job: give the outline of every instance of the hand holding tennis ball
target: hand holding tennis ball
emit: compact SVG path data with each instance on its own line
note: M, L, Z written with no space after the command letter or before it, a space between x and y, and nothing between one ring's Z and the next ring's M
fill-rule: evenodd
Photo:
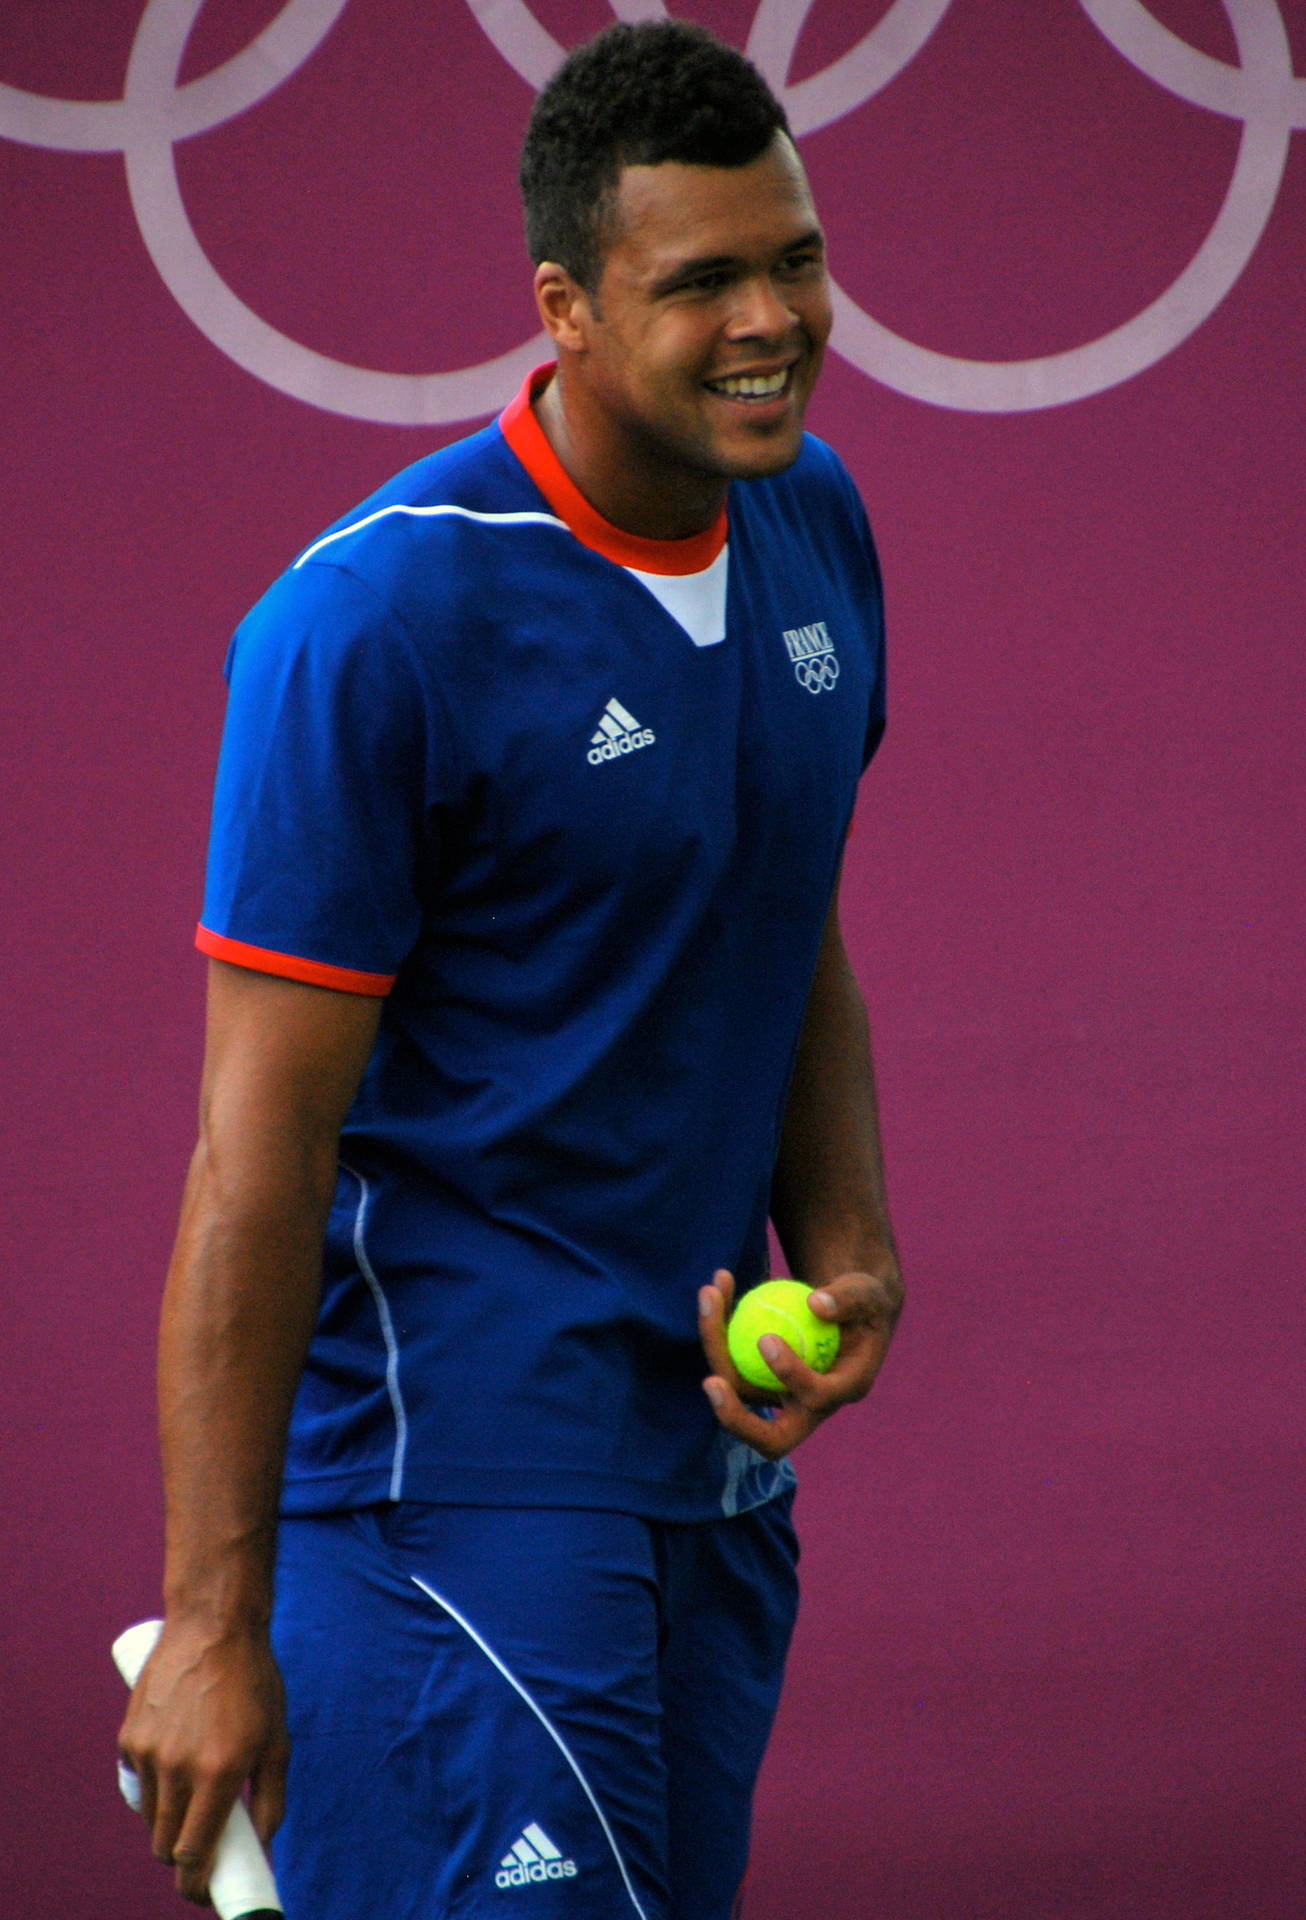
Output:
M834 1264L828 1255L818 1260L823 1276L815 1290L816 1310L807 1307L813 1292L800 1281L769 1282L747 1291L733 1316L734 1275L720 1268L698 1292L700 1335L708 1369L702 1388L722 1428L767 1460L780 1461L836 1412L868 1395L886 1354L904 1299L895 1249L887 1238L881 1250L871 1249L863 1266L825 1273ZM774 1335L792 1360L776 1352L776 1368L762 1373L758 1340ZM767 1403L757 1406L754 1397L765 1390ZM781 1316L775 1318L777 1289Z
M838 1325L820 1319L806 1303L810 1289L805 1283L788 1278L765 1281L742 1296L727 1324L727 1342L731 1360L741 1376L752 1385L773 1392L785 1392L784 1385L759 1352L758 1341L767 1334L777 1336L812 1370L825 1374L833 1364L839 1351L840 1333Z

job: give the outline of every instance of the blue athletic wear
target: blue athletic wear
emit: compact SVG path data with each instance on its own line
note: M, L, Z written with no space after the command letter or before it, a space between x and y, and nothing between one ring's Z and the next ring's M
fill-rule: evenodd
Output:
M775 1711L796 1605L796 1555L787 1497L734 1519L687 1525L590 1510L468 1510L407 1503L282 1520L273 1647L286 1682L292 1753L287 1815L273 1858L289 1920L463 1920L520 1913L536 1920L730 1920L747 1861L751 1793Z
M764 1273L769 1185L797 1038L859 776L883 729L881 602L877 565L857 493L832 452L810 437L785 475L731 486L723 523L689 542L638 540L606 525L580 497L548 447L524 392L498 423L408 469L307 550L244 622L235 639L200 946L225 960L385 998L378 1044L343 1131L339 1188L328 1231L322 1309L292 1417L283 1511L303 1514L399 1498L484 1505L587 1506L682 1522L743 1510L788 1484L790 1475L723 1436L703 1396L695 1296L718 1265L750 1284Z

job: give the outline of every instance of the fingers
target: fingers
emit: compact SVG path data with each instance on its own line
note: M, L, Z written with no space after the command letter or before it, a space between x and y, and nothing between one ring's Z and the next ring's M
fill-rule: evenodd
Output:
M215 1850L239 1788L239 1780L234 1774L223 1774L196 1785L187 1802L184 1816L169 1854L159 1852L156 1839L156 1858L170 1859L176 1870L176 1889L185 1898L198 1904L207 1904L207 1892Z
M120 1733L119 1744L120 1763L134 1775L136 1782L136 1809L144 1820L148 1829L153 1833L157 1812L157 1784L153 1766L147 1759L139 1757L131 1752L125 1743L124 1737Z
M188 1623L163 1636L136 1685L118 1743L123 1761L135 1772L155 1858L175 1867L178 1892L193 1902L205 1904L215 1849L244 1780L251 1783L251 1813L261 1838L266 1842L281 1818L289 1750L280 1678L263 1632L213 1636Z
M190 1793L189 1781L165 1771L161 1777L155 1774L152 1812L147 1817L155 1859L164 1864L172 1864Z
M703 1386L722 1427L769 1459L780 1459L840 1408L867 1396L884 1359L904 1297L896 1270L879 1274L856 1272L841 1275L809 1294L807 1303L819 1317L840 1327L840 1348L833 1366L824 1375L811 1370L782 1340L768 1334L759 1341L759 1351L783 1386L781 1396L761 1394L741 1379L730 1358L725 1330L734 1295L733 1276L721 1269L699 1296L701 1340L711 1371ZM765 1419L754 1407L768 1408Z
M734 1280L724 1268L713 1275L712 1285L701 1290L699 1300L701 1341L711 1370L703 1386L722 1426L770 1460L782 1458L819 1423L803 1403L820 1377L804 1366L782 1342L768 1336L759 1345L776 1375L785 1382L786 1396L765 1393L742 1379L729 1356L726 1329L734 1298ZM766 1418L753 1408L767 1408Z
M808 1295L808 1305L817 1316L840 1327L840 1344L835 1363L823 1377L824 1389L813 1404L822 1406L827 1414L839 1406L866 1397L886 1355L903 1303L903 1289L896 1270L879 1274L856 1272L841 1275ZM784 1369L773 1365L773 1370L782 1375Z
M226 1769L207 1776L186 1768L129 1760L140 1786L140 1811L149 1829L153 1854L160 1863L175 1867L178 1892L193 1902L207 1905L207 1890L215 1849L240 1786L239 1769Z
M239 1771L230 1770L199 1780L180 1772L163 1776L156 1789L150 1841L156 1860L175 1869L177 1892L196 1904L209 1905L208 1887L214 1868L216 1851L239 1792ZM266 1849L283 1816L289 1743L282 1743L251 1776L250 1814L261 1843Z
M769 1460L780 1460L811 1433L819 1422L819 1417L792 1401L778 1403L767 1419L747 1407L729 1381L718 1376L709 1376L704 1383L704 1389L723 1428L745 1442Z
M896 1271L877 1274L857 1270L840 1276L808 1295L808 1304L820 1318L843 1325L856 1324L893 1327L901 1313L904 1297L903 1287Z
M733 1302L734 1285L732 1276L725 1270L717 1270L709 1286L701 1288L698 1296L700 1339L711 1370L729 1377L734 1377L734 1370L729 1357L726 1339L726 1325Z
M755 1386L740 1375L729 1353L727 1337L727 1325L734 1301L734 1277L723 1268L714 1274L711 1285L701 1289L699 1295L700 1337L711 1374L726 1379L739 1399L756 1406L775 1405L777 1396Z
M261 1844L267 1849L284 1816L286 1781L289 1758L289 1741L279 1737L271 1745L251 1779L250 1814Z

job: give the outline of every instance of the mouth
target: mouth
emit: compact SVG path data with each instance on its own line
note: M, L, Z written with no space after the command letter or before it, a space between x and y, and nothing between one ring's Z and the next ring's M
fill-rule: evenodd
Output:
M792 364L772 372L735 375L706 381L705 385L710 392L733 401L759 406L785 398L790 390L794 368Z

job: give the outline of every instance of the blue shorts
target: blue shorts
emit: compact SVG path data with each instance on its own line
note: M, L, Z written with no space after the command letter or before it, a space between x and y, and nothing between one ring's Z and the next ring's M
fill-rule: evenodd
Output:
M737 1913L747 1860L752 1792L774 1716L798 1599L790 1493L735 1518L700 1524L655 1523L607 1510L447 1508L410 1503L282 1521L273 1640L286 1685L292 1749L287 1814L273 1850L288 1920L475 1920L729 1920Z

